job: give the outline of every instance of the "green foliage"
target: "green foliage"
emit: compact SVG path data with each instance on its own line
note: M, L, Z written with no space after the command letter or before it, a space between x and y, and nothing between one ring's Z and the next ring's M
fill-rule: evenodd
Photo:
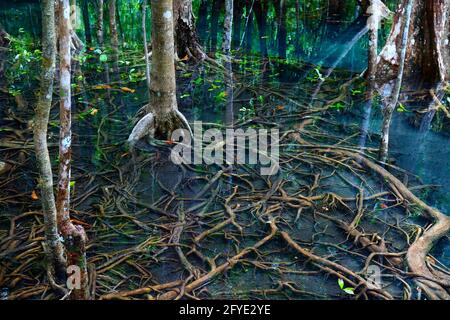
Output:
M401 103L399 103L397 109L398 112L408 112L408 111L405 106Z
M244 106L245 107L240 108L239 111L239 120L245 121L246 120L253 118L255 115L256 114L254 108L250 107L251 108L248 108Z
M100 62L104 63L108 61L108 56L106 54L102 53L101 55L100 53L99 60Z
M340 101L339 101L337 102L336 102L330 106L330 109L333 109L339 111L345 110L346 105L344 105L346 104Z
M90 116L94 117L97 114L98 110L94 108L91 108L86 111L82 112L78 114L78 119L80 120L84 120L88 117Z
M136 83L145 80L145 73L141 70L135 69L137 68L131 68L129 72L127 76L128 76L128 80L133 83Z
M21 94L23 91L28 89L32 84L30 80L37 80L39 72L40 63L42 58L42 52L36 48L32 38L29 34L24 32L22 28L20 28L18 37L8 36L11 44L9 53L10 59L8 59L9 65L5 70L5 75L8 85L8 90L11 95L15 96Z
M345 287L345 285L344 280L343 280L339 278L338 280L338 284L341 290L347 294L352 295L354 295L354 290L356 289L349 287Z
M226 91L222 91L218 93L217 93L215 97L216 102L223 102L227 100L227 93Z

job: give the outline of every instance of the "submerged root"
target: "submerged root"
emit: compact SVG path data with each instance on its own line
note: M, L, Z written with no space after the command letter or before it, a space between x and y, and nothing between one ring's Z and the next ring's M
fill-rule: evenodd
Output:
M391 187L395 194L397 194L405 201L404 205L417 207L424 217L434 222L433 226L424 232L409 248L406 255L408 264L412 272L416 275L418 284L424 291L430 299L449 299L450 297L444 287L450 287L450 276L442 272L430 269L430 267L427 263L427 257L434 244L440 239L446 236L450 230L450 218L442 213L438 210L429 206L412 193L402 182L384 168L358 153L331 147L323 147L309 143L302 139L299 134L291 134L290 137L299 143L314 147L321 153L330 153L351 158L377 174L383 178ZM339 224L350 233L355 233L355 229L349 228L344 222ZM385 252L385 247L377 248L372 247L373 252ZM363 237L359 237L359 241L366 239ZM367 242L367 245L373 245Z
M99 146L105 150L105 171L89 173L75 164L74 169L77 185L74 195L74 214L95 242L89 244L89 278L91 297L103 299L141 299L266 298L266 294L292 299L308 296L332 299L420 299L415 288L431 299L448 299L448 270L429 254L429 249L448 231L448 220L417 200L411 191L425 186L409 188L351 144L354 135L344 137L330 135L318 122L334 123L311 113L315 111L296 101L296 97L272 90L247 90L248 94L271 96L294 105L297 113L273 110L272 100L257 107L258 117L251 119L252 125L267 124L274 125L293 120L299 123L292 130L281 132L281 142L288 136L299 143L280 144L280 165L284 175L262 177L251 166L235 164L230 169L185 165L182 172L155 160L158 153L141 155L131 167L129 154L122 154L121 147L100 139ZM10 299L33 297L51 299L62 292L49 290L51 284L43 282L33 266L43 256L41 246L43 239L41 215L25 214L20 224L13 217L9 228L0 231L0 249L4 273L0 272L0 288L11 288ZM190 125L176 108L162 119L148 105L129 138L130 145L149 136L167 140L167 131ZM29 191L17 196L27 200L12 198L9 193L18 177L13 166L8 182L1 182L0 200L8 204L29 201ZM423 230L404 216L401 205L416 212L418 207L430 221L440 221ZM371 174L385 178L387 187L379 191L367 177ZM355 292L354 296L339 290L337 279L341 279ZM379 267L383 277L379 283L369 276L374 267ZM98 128L100 138L108 133L104 126ZM10 149L12 155L18 149L25 149L25 143ZM351 195L336 189L341 187L353 190ZM254 282L256 272L262 281ZM376 152L375 148L365 148L370 152ZM317 146L318 141L330 144ZM240 123L243 128L251 123ZM136 175L129 175L134 168Z

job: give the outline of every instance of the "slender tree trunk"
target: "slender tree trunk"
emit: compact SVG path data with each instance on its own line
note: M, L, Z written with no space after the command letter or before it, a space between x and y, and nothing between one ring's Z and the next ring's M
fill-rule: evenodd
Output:
M69 10L69 0L59 0L59 36L60 86L60 130L59 153L59 174L58 189L56 207L59 229L63 237L67 255L67 265L79 267L81 288L74 288L71 298L76 299L88 299L88 282L85 247L87 239L83 227L74 225L70 219L70 190L71 168L71 141L72 137L71 126L71 49L70 45L71 37L71 30L70 17L66 14Z
M265 0L256 0L254 6L255 17L257 21L259 32L259 40L260 52L263 57L267 57L268 55L267 45L266 41L267 35L267 9L266 5Z
M0 85L3 85L3 81L6 80L3 73L5 68L5 66L7 59L8 50L7 50L10 46L11 43L9 34L0 26Z
M210 24L211 32L210 36L211 38L210 45L210 49L212 52L216 51L217 47L218 26L219 22L220 11L221 11L223 0L213 0L212 5L211 19Z
M135 126L128 139L130 146L133 147L138 141L147 136L153 136L159 139L165 140L169 140L173 131L182 127L183 125L189 128L187 121L183 115L178 111L176 95L176 84L174 58L174 37L173 0L151 0L152 24L152 60L150 88L150 102L145 109L147 113Z
M246 10L247 18L245 28L245 50L249 52L252 50L253 38L253 26L254 8L253 8L255 0L251 0L247 2Z
M203 49L199 42L195 22L192 6L192 0L174 0L173 10L174 14L174 27L175 47L175 51L180 58L184 58L186 56L192 56L199 60L203 60L205 56Z
M111 42L111 46L113 51L113 58L112 58L114 65L114 70L117 76L118 71L119 49L119 44L117 28L116 17L116 0L109 0L109 26Z
M367 92L365 107L363 118L363 123L361 127L361 134L359 142L359 145L361 149L365 147L369 128L370 120L373 104L374 95L376 88L376 73L378 49L378 31L381 19L387 15L382 13L387 9L381 1L382 0L370 0L370 5L367 9L367 13L369 16L367 24L369 31L368 67L367 72L368 89Z
M225 54L229 54L231 49L232 35L233 12L233 0L225 0L225 12L224 27L223 46L223 50Z
M238 48L240 44L240 40L242 24L243 3L243 1L235 1L234 5L233 22L233 36L232 45L234 48Z
M303 53L301 41L301 37L300 18L300 4L299 0L296 0L296 5L295 9L296 17L296 25L295 42L296 50L295 48L295 53L297 57L300 57L302 54Z
M89 13L89 4L88 0L82 0L83 2L83 7L82 11L83 15L83 20L85 32L85 35L86 43L89 45L93 44L92 43L91 27Z
M98 46L102 48L104 44L104 31L103 27L104 23L103 19L104 13L104 1L102 0L97 0L98 10L97 15L98 13L97 22L97 26L96 24L97 30L96 30Z
M84 48L84 44L79 37L73 28L72 27L70 31L71 35L71 44L75 55L81 53L83 46ZM75 0L70 0L70 17L71 25L75 25L77 23L78 19L78 13L76 9L77 7L77 1Z
M199 11L198 27L200 40L204 43L205 43L207 39L208 19L208 0L201 0Z
M391 98L388 102L383 111L383 116L384 116L382 128L382 135L380 149L380 160L386 163L388 155L389 135L389 131L393 113L397 105L402 84L408 46L408 43L410 35L410 28L412 12L416 1L414 0L408 0L405 10L405 23L403 29L402 35L400 56L398 72L393 91Z
M146 76L147 86L150 93L150 67L149 56L147 38L146 24L147 0L143 0L142 7L142 33L143 37L144 49L146 68Z
M375 86L376 73L378 50L378 34L379 24L381 16L379 5L380 0L371 0L371 5L367 12L370 16L368 20L369 36L368 64L367 78L369 83L369 99L372 99L373 93Z
M450 7L450 0L417 0L412 8L410 28L411 41L406 50L406 59L404 69L404 75L407 80L419 79L424 82L432 86L438 82L447 81L450 79L450 51L448 35L450 31L450 21L449 17ZM400 66L403 34L402 31L406 22L405 13L407 8L408 0L402 0L398 9L394 17L393 27L385 45L380 54L377 71L377 82L381 86L393 79L396 79L399 73Z
M40 89L36 110L34 126L34 141L36 157L39 171L39 184L44 217L46 241L46 251L49 267L51 272L58 282L62 282L66 276L66 264L63 245L59 239L56 207L53 189L53 181L51 165L47 143L47 135L49 116L52 101L53 91L53 84L55 73L56 49L55 20L55 9L53 0L43 0L41 4L42 20L42 67Z
M173 55L174 50L173 13L173 0L151 0L152 20L152 60L151 77L150 104L148 108L148 112L153 112L155 119L156 129L155 136L168 139L172 131L181 127L180 123L176 115L177 107L175 69Z
M120 39L123 44L124 40L125 34L120 17L120 13L119 11L120 3L119 6L117 0L116 1L116 19L118 30L119 30L118 35L118 39ZM135 33L133 32L135 27L135 25L133 22L131 25L132 34L131 38L133 42L135 39L134 35ZM134 16L133 14L133 18L134 20Z
M277 35L278 55L280 58L285 59L287 54L287 40L286 17L286 4L285 0L281 0L273 2L276 8L277 18Z

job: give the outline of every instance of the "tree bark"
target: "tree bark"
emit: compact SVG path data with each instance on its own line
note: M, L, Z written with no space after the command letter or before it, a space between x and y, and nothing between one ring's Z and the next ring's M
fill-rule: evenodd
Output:
M139 120L133 129L128 139L129 144L132 150L136 143L143 138L150 136L163 140L170 140L173 131L184 126L190 129L189 125L185 117L178 111L176 95L176 83L174 59L174 5L173 0L151 0L152 26L152 65L150 75L150 103L145 107L146 115Z
M233 0L225 0L225 11L224 28L223 45L223 49L224 53L228 55L229 54L231 49L232 35L233 12Z
M6 59L8 51L8 50L10 46L9 34L0 26L0 84L5 78L3 77L4 67L7 59Z
M411 41L407 48L404 72L405 79L409 80L418 79L432 86L437 82L446 81L450 79L449 71L450 69L450 57L449 40L448 36L450 29L450 21L449 17L450 5L450 0L417 0L412 9L411 22L410 27ZM405 11L407 6L408 0L403 0L398 8L395 15L392 29L387 41L378 58L377 83L381 86L390 81L396 78L399 72L402 37L402 33L405 23Z
M210 24L210 49L212 52L216 51L217 47L217 42L218 28L220 12L222 7L223 0L213 0L212 4L212 8Z
M379 18L381 15L378 5L379 0L370 0L371 2L370 10L367 12L370 16L368 20L369 36L368 64L367 78L369 83L369 99L372 99L374 87L375 83L376 73L378 51L378 32L380 19Z
M80 288L74 288L71 295L72 299L88 299L88 282L85 247L87 238L83 227L74 225L70 219L70 190L71 168L71 141L72 137L71 126L71 49L70 45L71 37L71 28L69 12L69 0L59 0L59 30L60 92L60 129L59 152L59 176L56 206L57 217L59 230L63 237L65 246L68 266L75 266L79 268L80 272Z
M274 1L274 4L276 9L277 19L277 37L278 55L280 58L285 59L287 55L287 40L286 17L286 1L284 0Z
M245 50L249 52L252 50L253 38L253 24L254 8L253 8L255 0L249 0L251 1L247 1L246 9L247 21L246 19L245 30L245 42L244 46Z
M150 67L149 56L147 38L146 18L147 6L147 0L143 0L142 7L142 31L144 47L145 60L146 68L146 78L147 86L150 93Z
M370 119L373 105L374 96L376 89L376 77L378 49L378 32L381 19L385 18L390 12L381 0L370 0L370 6L367 7L366 12L369 16L367 23L369 31L368 69L367 74L368 88L366 98L365 108L363 116L363 122L361 128L361 133L359 143L360 150L365 147L370 123Z
M384 108L383 113L383 120L380 149L380 154L379 156L381 161L386 162L388 156L389 134L390 126L392 118L392 115L397 105L402 84L406 62L406 56L410 40L410 28L412 15L412 11L416 4L416 0L408 0L405 10L405 22L401 38L399 64L398 72L391 97L387 102L387 104Z
M296 47L295 51L296 57L300 57L302 54L303 53L301 41L301 36L300 17L300 4L299 0L296 0L295 7L296 19L296 23L295 42L295 47Z
M267 21L266 23L267 17L267 9L266 5L265 0L256 0L254 5L254 9L256 20L258 25L259 33L259 39L260 53L263 57L267 57L268 55L267 45L266 41L267 35Z
M85 31L85 36L86 44L91 45L92 43L91 27L90 23L89 10L89 5L88 0L82 0L83 2L83 6L82 10L84 27Z
M195 20L192 7L192 0L174 0L173 9L174 17L173 22L174 26L175 50L179 58L184 58L186 55L194 57L199 60L203 60L205 56L202 46L200 45L195 24Z
M233 17L233 37L232 44L234 48L238 48L240 44L240 40L241 30L242 22L241 24L243 9L243 1L236 1L233 6L234 10Z
M208 0L201 0L199 11L198 27L200 40L204 43L205 43L207 39L208 19Z
M117 74L118 72L119 49L119 44L117 28L116 17L116 0L109 0L109 28L111 41L111 45L113 53L113 56L114 70Z
M97 0L98 9L97 26L96 24L97 30L96 30L98 46L101 47L103 47L104 41L104 34L103 27L104 23L103 19L104 13L104 1L102 0Z
M56 207L53 189L53 181L51 165L47 143L47 135L49 116L52 101L53 91L53 84L55 73L56 49L55 20L55 8L53 0L43 0L41 5L42 19L42 67L40 87L40 91L37 104L34 126L34 140L35 150L39 173L39 185L41 193L41 201L43 209L44 217L46 241L46 253L50 270L58 282L62 282L66 277L66 264L63 245L59 239Z
M177 107L175 69L173 55L174 50L173 13L173 0L152 0L151 4L152 16L152 47L153 51L152 56L150 102L147 111L153 113L155 124L155 136L165 139L169 139L170 134L176 129L181 127L180 121L176 115Z

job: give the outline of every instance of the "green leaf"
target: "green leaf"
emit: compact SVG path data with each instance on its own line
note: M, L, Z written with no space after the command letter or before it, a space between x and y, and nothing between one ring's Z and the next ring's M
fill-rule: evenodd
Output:
M228 92L223 91L219 93L216 96L216 100L219 101L226 101L227 93Z
M340 102L337 102L330 106L331 109L334 109L339 111L345 109L345 105L344 103L339 101Z
M344 292L351 295L354 295L354 288L347 288L343 289Z
M105 54L101 54L99 57L100 62L106 62L108 59L107 55Z
M75 186L76 182L77 181L70 181L69 185L71 189L72 188Z
M401 103L399 103L397 110L399 112L407 112L407 110L405 106Z
M342 279L338 279L338 283L340 288L343 289L344 287L344 281Z
M203 83L203 79L200 77L198 78L193 82L197 85L199 85Z

